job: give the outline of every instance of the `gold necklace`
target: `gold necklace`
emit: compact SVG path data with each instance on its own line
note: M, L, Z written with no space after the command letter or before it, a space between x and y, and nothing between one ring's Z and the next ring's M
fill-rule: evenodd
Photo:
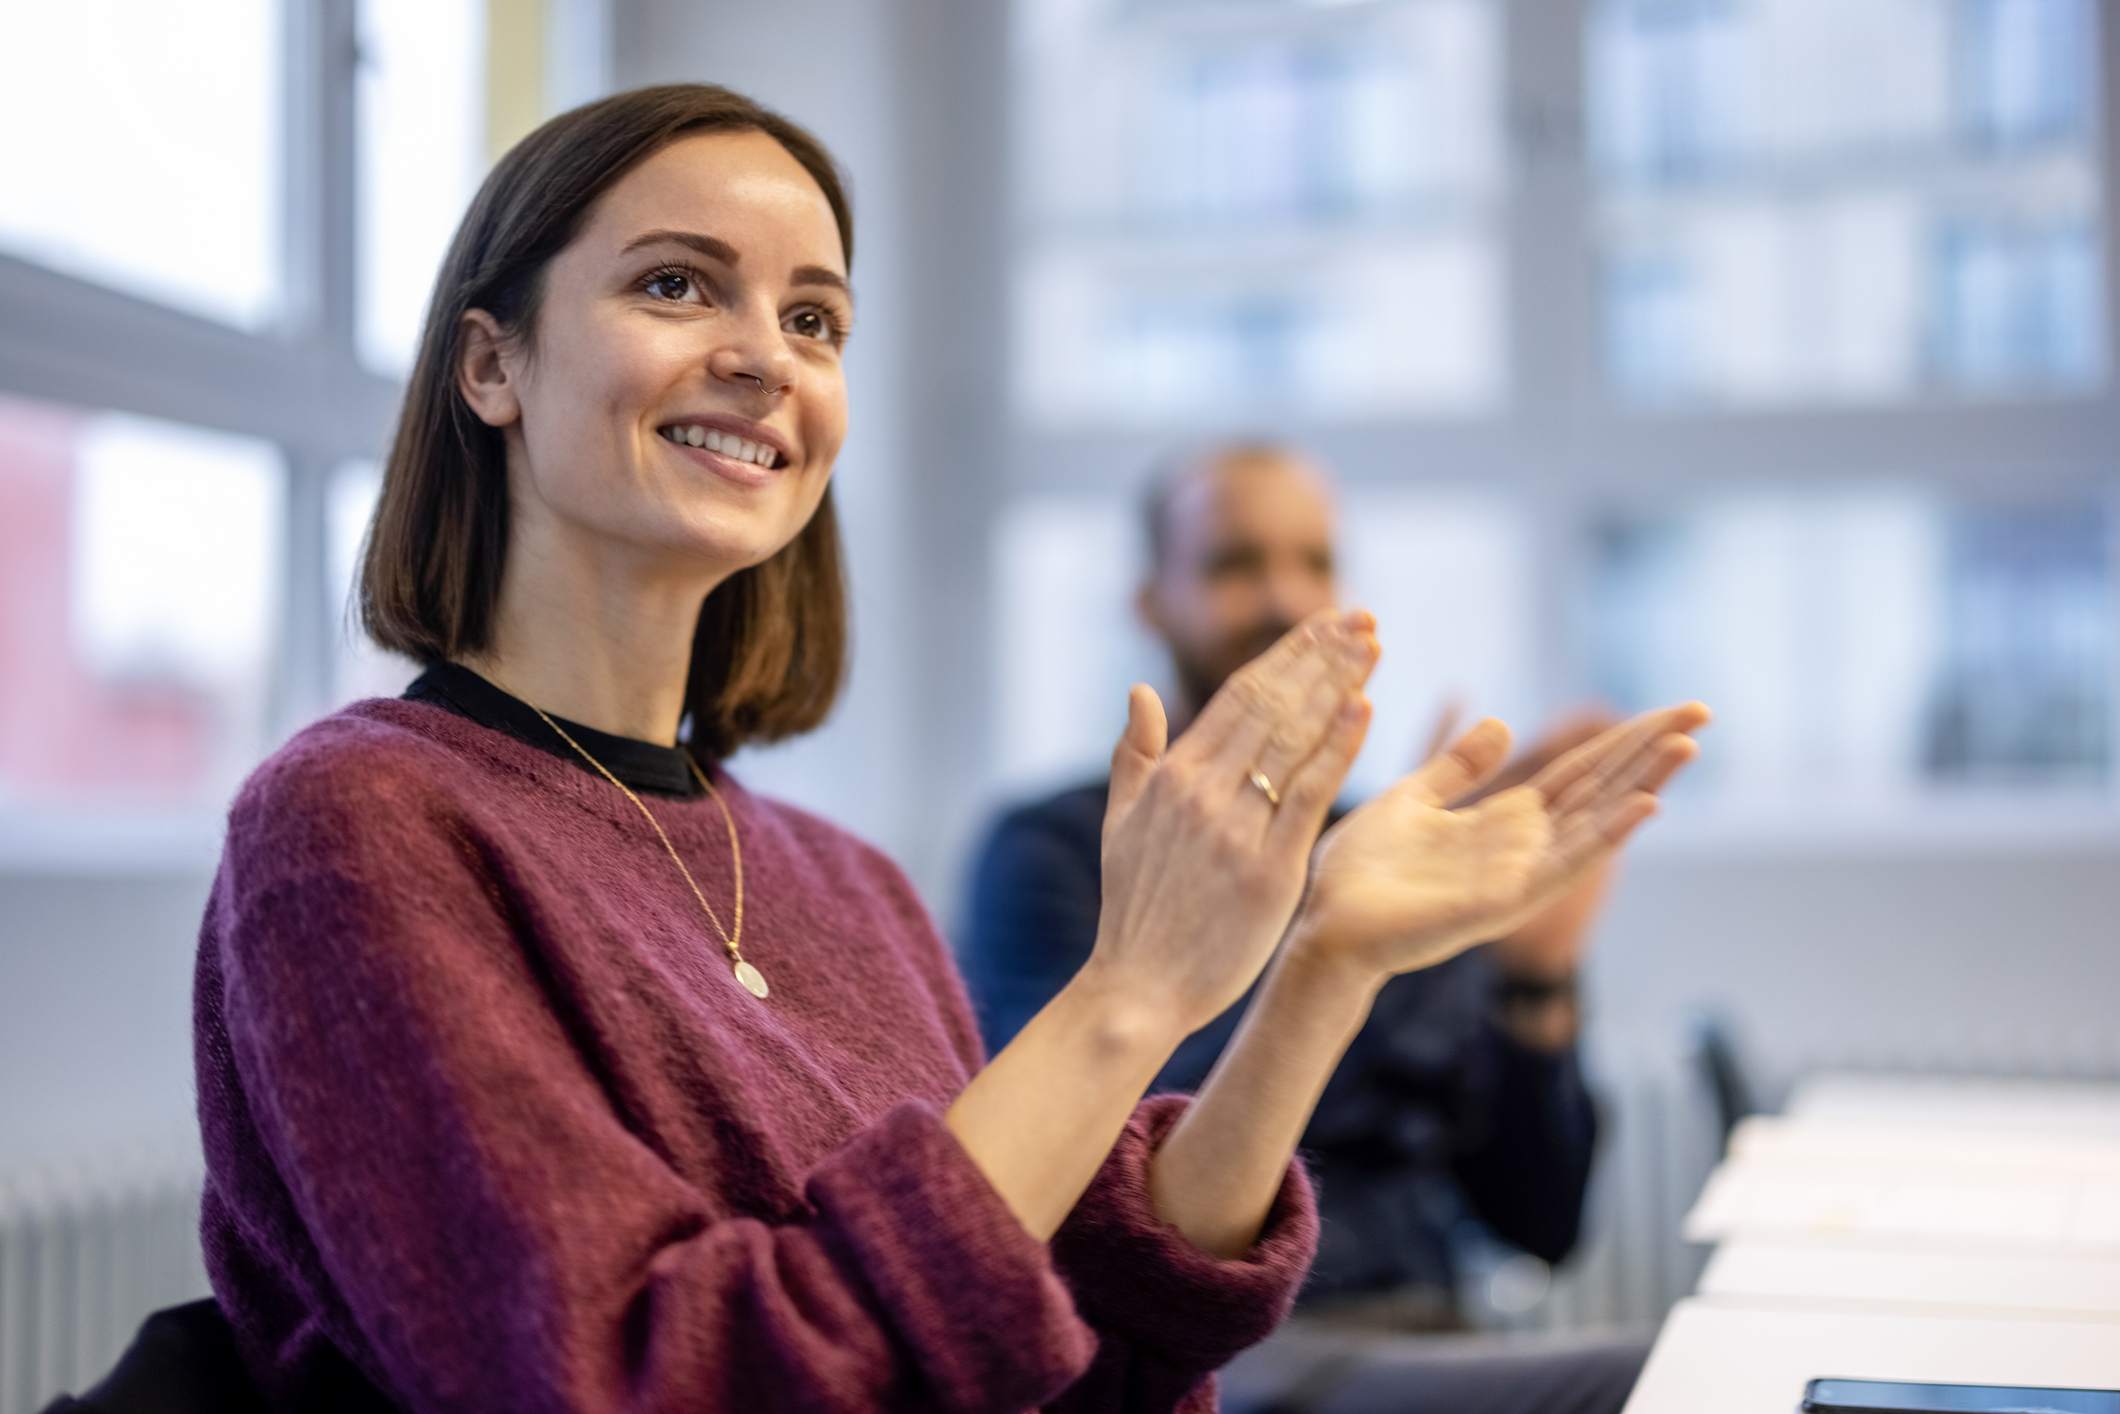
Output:
M681 873L723 943L733 965L734 978L755 997L764 1001L770 992L763 974L741 955L740 946L744 904L742 860L737 828L729 807L687 749L683 749L686 762L693 775L719 807L725 821L732 850L734 893L734 930L725 929L658 821L642 800L541 709L527 703L554 732L624 794L650 823L671 859Z

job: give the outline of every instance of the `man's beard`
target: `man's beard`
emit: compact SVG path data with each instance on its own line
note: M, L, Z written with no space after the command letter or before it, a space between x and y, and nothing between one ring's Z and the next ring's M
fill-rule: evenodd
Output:
M1178 684L1192 713L1197 714L1231 674L1263 653L1295 627L1293 623L1270 619L1216 646L1209 656L1197 656L1173 647L1171 653Z

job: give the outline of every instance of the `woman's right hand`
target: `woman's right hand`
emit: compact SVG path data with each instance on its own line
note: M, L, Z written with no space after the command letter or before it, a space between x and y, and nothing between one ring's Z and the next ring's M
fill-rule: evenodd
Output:
M1110 797L1103 832L1103 897L1096 946L1084 971L1151 1003L1184 1035L1203 1026L1241 997L1267 963L1303 891L1310 851L1366 733L1371 711L1363 689L1379 655L1370 614L1328 610L1305 621L1223 685L1193 724L1167 752L1167 719L1153 690L1137 684L1129 700L1129 723L1113 755ZM1279 792L1278 807L1249 778L1257 769Z

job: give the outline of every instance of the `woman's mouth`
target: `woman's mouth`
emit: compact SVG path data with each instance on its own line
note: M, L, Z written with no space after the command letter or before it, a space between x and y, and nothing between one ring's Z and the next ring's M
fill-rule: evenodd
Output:
M674 424L658 429L658 434L690 459L740 484L759 485L771 480L774 472L788 466L788 458L771 445L698 424Z

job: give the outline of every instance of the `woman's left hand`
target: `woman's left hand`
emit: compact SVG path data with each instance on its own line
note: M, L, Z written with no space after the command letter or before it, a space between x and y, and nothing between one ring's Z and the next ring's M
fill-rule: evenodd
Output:
M1437 964L1473 945L1508 934L1550 906L1604 864L1634 829L1656 812L1656 794L1698 751L1691 734L1707 724L1710 712L1697 702L1643 714L1610 729L1552 762L1529 782L1454 811L1445 804L1475 790L1501 769L1509 748L1510 731L1496 719L1483 720L1444 752L1327 831L1315 851L1312 883L1291 932L1290 946L1371 981Z

